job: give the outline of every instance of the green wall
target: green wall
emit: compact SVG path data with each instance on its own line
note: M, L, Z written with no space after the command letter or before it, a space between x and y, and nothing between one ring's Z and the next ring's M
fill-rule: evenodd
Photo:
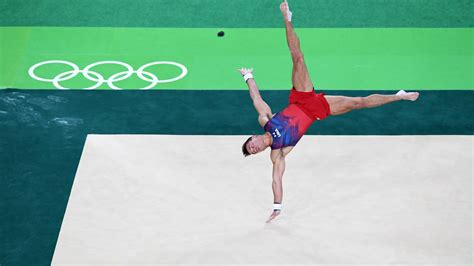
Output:
M281 27L281 16L279 10L280 1L274 0L198 0L77 0L21 0L4 0L0 3L0 7L7 16L0 16L0 26L53 26L120 27L154 27L227 28L264 28ZM330 28L337 27L351 28L356 27L366 28L371 27L428 27L432 28L451 27L472 27L474 4L471 0L294 0L289 2L295 17L294 22L297 27L319 28L326 27Z

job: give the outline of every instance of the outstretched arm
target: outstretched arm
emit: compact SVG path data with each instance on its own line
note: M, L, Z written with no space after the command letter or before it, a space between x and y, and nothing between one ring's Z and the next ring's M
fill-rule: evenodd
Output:
M273 150L271 154L271 158L273 163L272 186L274 197L274 209L271 215L267 221L268 223L277 217L281 212L281 206L283 194L282 178L285 170L285 157L280 150Z
M242 68L238 71L243 75L249 89L250 96L253 102L255 108L259 115L258 121L263 127L267 121L272 118L272 112L270 108L266 102L265 102L261 96L258 88L252 74L253 69L248 69Z

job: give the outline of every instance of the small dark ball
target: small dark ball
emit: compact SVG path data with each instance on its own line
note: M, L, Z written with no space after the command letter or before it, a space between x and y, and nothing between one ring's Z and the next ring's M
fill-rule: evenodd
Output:
M218 37L223 37L225 33L223 32L225 31L219 31L217 34Z

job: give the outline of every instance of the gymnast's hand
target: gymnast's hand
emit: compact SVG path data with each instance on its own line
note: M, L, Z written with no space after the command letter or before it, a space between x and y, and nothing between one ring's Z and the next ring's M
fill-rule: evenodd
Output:
M280 215L281 211L282 210L274 210L270 217L269 218L266 222L267 223L269 223L279 215Z
M239 68L241 69L237 69L241 74L241 75L245 76L247 74L252 74L253 70L253 68Z

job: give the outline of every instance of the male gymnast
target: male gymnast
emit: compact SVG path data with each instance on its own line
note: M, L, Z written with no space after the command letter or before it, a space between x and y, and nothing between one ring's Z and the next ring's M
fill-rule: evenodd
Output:
M286 36L293 64L292 75L292 81L293 87L290 92L289 99L289 105L279 113L273 114L269 106L262 98L252 74L252 69L243 68L239 70L247 84L253 104L258 114L258 122L264 128L265 134L252 136L242 145L242 151L245 156L256 154L271 146L270 158L273 164L273 175L272 187L274 198L274 207L272 213L266 222L268 223L277 217L281 212L281 206L283 194L282 179L285 168L285 158L290 152L315 120L322 120L331 115L340 115L357 109L377 107L389 103L402 100L416 101L420 93L414 92L408 93L402 90L393 95L385 95L375 94L363 97L328 96L323 93L315 93L313 84L310 78L300 47L299 40L294 30L291 22L292 14L286 0L280 6L286 29Z

